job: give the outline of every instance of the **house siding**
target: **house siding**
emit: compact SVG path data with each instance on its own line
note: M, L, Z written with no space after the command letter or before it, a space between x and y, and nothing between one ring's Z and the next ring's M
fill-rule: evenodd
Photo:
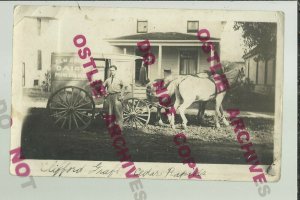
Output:
M57 48L58 25L57 21L45 20L47 21L41 20L41 31L40 36L37 27L37 18L23 18L21 22L15 27L14 34L14 45L16 45L14 51L14 74L18 74L17 83L20 87L28 88L32 88L34 85L34 80L38 80L40 85L44 79L44 74L50 69L51 63L51 53L55 51ZM41 50L41 60L42 58L41 66L42 66L41 70L38 70L38 50ZM25 84L23 84L22 79L23 74L22 69L25 63ZM23 34L28 33L30 34Z
M265 61L260 60L258 63L258 75L257 73L258 80L257 84L264 84L265 82Z
M245 62L245 75L248 79L249 77L249 66L250 68L249 64L249 60L248 58Z
M255 87L254 91L258 93L265 94L274 94L275 90L275 70L276 72L275 58L273 58L269 59L267 63L263 60L259 60L257 63L254 58L258 56L257 55L253 55L246 58L245 57L246 71L246 75L255 86Z
M160 76L158 75L159 71L158 66L158 47L151 47L151 48L150 52L154 55L156 59L154 64L148 66L148 71L149 75L148 76L151 81L158 78L162 78L163 76L163 66L160 72Z
M267 64L268 71L267 78L267 85L274 85L275 83L275 61L274 59L270 59Z
M257 63L254 59L254 57L250 57L252 58L249 58L249 79L255 84L257 84L256 79L257 74L256 73L256 67Z
M199 47L199 52L198 56L199 54L198 61L199 59L198 64L198 72L204 72L204 71L209 69L210 65L210 64L207 60L207 59L210 55L209 54L204 52L201 47L200 49Z
M164 73L164 70L171 70L171 74L174 76L178 76L179 74L179 51L178 47L162 47L162 69Z

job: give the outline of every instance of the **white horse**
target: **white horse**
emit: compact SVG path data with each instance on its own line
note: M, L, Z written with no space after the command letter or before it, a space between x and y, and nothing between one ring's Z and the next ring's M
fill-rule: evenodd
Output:
M158 96L156 93L157 88L153 86L153 84L159 82L163 82L163 88L167 88L167 90L161 94L167 94L171 97L172 101L169 107L164 107L166 110L171 108L174 104L176 99L175 98L175 92L178 87L179 83L182 83L180 82L186 78L184 77L180 77L174 78L170 76L170 77L163 79L157 79L147 84L146 89L147 99L150 103L150 106L157 104L156 106L157 110L157 116L158 124L162 126L166 125L162 122L162 115L161 111L163 107L158 102L160 93ZM200 124L203 120L206 102L203 102L199 101L198 119L200 120ZM168 115L168 120L174 129L174 115Z
M224 124L228 126L229 124L224 115L223 107L222 106L222 102L226 94L226 91L219 93L217 93L216 87L215 83L213 79L207 75L202 77L189 75L185 77L171 82L168 86L168 90L172 91L175 84L175 94L176 98L174 106L177 113L178 110L182 120L182 124L185 129L187 128L187 123L188 121L184 113L185 111L193 102L198 101L206 102L210 100L216 100L215 107L215 117L216 127L220 128L219 117L221 117ZM230 87L231 87L242 80L242 74L239 69L234 69L225 74L229 83ZM173 116L170 123L173 128L175 127L175 121ZM199 116L200 108L198 114ZM205 103L204 108L205 110Z

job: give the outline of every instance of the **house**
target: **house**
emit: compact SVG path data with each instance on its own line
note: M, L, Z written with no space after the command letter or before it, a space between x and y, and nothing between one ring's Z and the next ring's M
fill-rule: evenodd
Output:
M45 74L50 70L51 62L51 53L55 51L58 47L59 32L57 31L59 28L59 22L57 16L59 10L40 7L39 9L35 7L26 6L24 7L18 7L15 9L14 26L14 33L13 37L14 49L13 55L14 59L13 64L13 74L19 74L19 76L13 76L13 82L17 82L18 86L27 89L34 88L39 89L45 79Z
M169 75L176 76L185 76L191 74L195 74L209 69L210 64L206 60L209 56L202 51L200 42L196 36L197 32L200 28L205 28L209 30L211 34L211 40L216 47L216 51L220 54L220 35L226 22L218 21L200 21L207 17L207 12L196 12L192 10L172 10L172 15L181 17L170 18L170 14L164 9L136 9L100 8L83 8L80 10L76 7L25 6L20 6L15 11L15 18L20 18L15 21L14 29L14 75L19 73L18 80L14 80L21 88L36 88L40 87L45 78L45 73L51 70L51 55L62 53L75 53L77 50L74 46L72 41L75 35L82 34L86 36L88 45L92 51L92 55L113 54L122 54L132 56L142 56L141 52L137 50L137 42L147 39L151 42L151 52L156 56L156 62L152 65L147 67L148 74L148 78L152 80L165 77ZM135 83L138 83L142 60L139 59L135 61L133 73Z
M274 94L275 92L275 80L276 64L276 60L274 56L267 60L259 59L258 58L257 48L256 50L255 48L249 52L243 56L243 57L245 61L245 74L249 81L254 84L254 90L255 92L268 95L269 94Z

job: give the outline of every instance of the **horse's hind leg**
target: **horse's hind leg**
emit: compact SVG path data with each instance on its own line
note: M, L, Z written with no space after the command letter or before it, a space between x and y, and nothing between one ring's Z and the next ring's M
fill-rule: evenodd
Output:
M220 93L222 94L217 94L216 98L215 111L215 115L216 127L219 128L220 128L219 117L222 117L220 110L221 104L225 95L225 93Z
M182 124L185 130L187 127L187 123L188 121L184 113L187 108L193 103L193 100L184 100L184 102L180 105L178 109L181 117L182 119Z
M224 115L224 112L222 104L221 103L219 110L220 108L220 111L223 123L227 126L229 126L229 122L228 121Z
M201 118L202 104L204 102L200 101L198 103L198 112L197 117L200 123L201 123Z
M221 108L222 106L222 102L225 96L226 92L222 92L224 93L217 94L216 99L216 109L215 107L216 114L215 118L216 122L216 127L219 128L220 128L219 117L223 117L223 108ZM222 115L221 113L222 110Z
M175 101L173 106L175 110L176 111L177 111L179 106L182 102L182 100L181 95L180 95L178 90L175 90ZM171 113L170 116L168 114L168 118L172 128L175 129L175 117L176 113Z
M200 123L201 124L205 123L204 122L204 117L205 109L207 102L208 101L199 101L198 108L198 114L197 116Z

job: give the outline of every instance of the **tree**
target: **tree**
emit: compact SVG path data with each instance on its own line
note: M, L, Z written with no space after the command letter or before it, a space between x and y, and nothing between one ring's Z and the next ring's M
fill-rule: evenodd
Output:
M245 54L251 52L249 51L254 51L254 53L258 55L258 59L268 60L270 58L276 55L276 39L277 39L276 35L277 25L276 23L254 22L235 22L233 29L236 31L240 29L243 31L242 36L244 40L244 43L246 47L245 52Z

